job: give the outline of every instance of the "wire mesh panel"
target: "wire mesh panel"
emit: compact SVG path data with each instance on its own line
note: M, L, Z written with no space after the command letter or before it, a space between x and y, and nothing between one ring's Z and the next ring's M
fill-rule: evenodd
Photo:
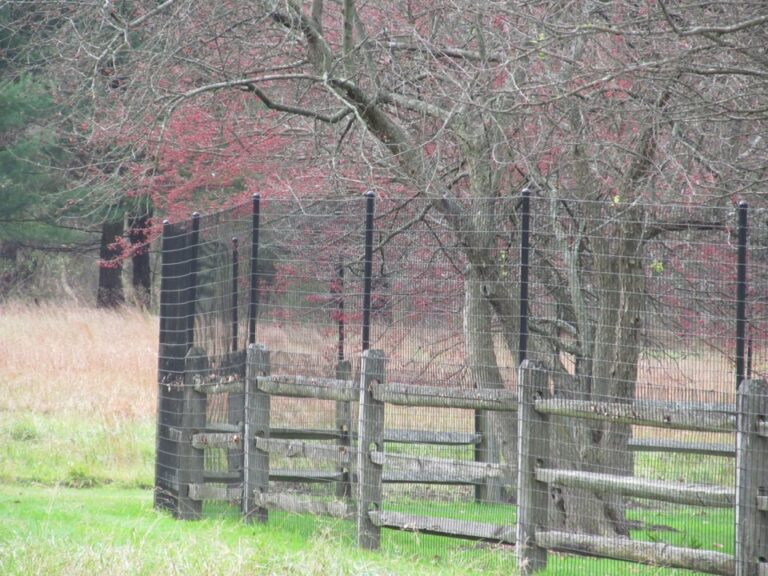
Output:
M270 521L309 534L326 520L300 510L321 511L327 504L338 501L341 510L351 499L352 461L349 457L354 424L350 401L324 399L322 391L330 380L340 380L353 387L353 374L359 374L359 355L361 350L362 260L363 247L364 204L360 198L351 201L320 200L312 202L270 200L262 204L259 260L264 267L259 286L259 313L255 339L269 350L271 371L276 389L271 397L269 463ZM335 447L343 447L346 459L333 458ZM335 516L348 517L343 510ZM352 535L350 523L345 532Z
M387 528L381 535L383 548L423 554L450 563L458 557L482 570L508 565L513 559L517 424L513 412L476 409L476 390L515 392L515 350L506 344L503 326L483 297L484 279L467 259L460 238L468 230L457 230L437 205L419 198L405 203L383 199L377 203L372 316L372 347L386 354L386 387L379 392L384 405L383 446L374 451L382 466L383 486L381 511L376 511L378 523ZM509 261L508 243L516 235L515 200L487 202L489 215L476 239L485 259L491 252L508 279L517 273Z
M238 489L242 482L242 391L237 385L245 375L245 343L248 309L243 300L241 268L248 272L249 252L240 248L238 238L251 236L248 213L241 207L207 216L196 215L187 222L166 225L163 242L163 286L161 296L161 380L159 410L158 451L175 453L178 460L169 471L173 477L169 487L172 494L170 508L181 517L199 517L204 511L237 512ZM163 374L162 365L178 365L172 373ZM161 460L158 458L158 475L161 476ZM171 450L162 450L167 443Z
M541 535L533 537L536 546L646 563L694 568L712 572L732 565L734 529L735 376L737 287L736 210L604 201L591 202L541 197L534 200L531 321L535 349L530 355L545 373L551 400L536 402L536 409L546 414L547 425L539 430L547 436L547 461L533 472L537 483L546 485L550 496L545 509L534 511Z

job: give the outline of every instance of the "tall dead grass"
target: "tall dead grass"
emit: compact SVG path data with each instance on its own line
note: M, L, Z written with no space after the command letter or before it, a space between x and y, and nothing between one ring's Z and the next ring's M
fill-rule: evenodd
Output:
M110 420L154 418L156 402L157 346L158 322L153 315L134 310L108 311L69 306L10 304L0 307L0 411L95 416Z
M107 419L155 418L158 322L155 316L133 309L106 311L69 305L61 306L51 305L35 306L13 303L0 307L0 411L99 415ZM709 351L679 355L669 354L659 358L644 356L639 367L638 393L640 397L699 402L733 402L732 365L721 355ZM318 355L325 355L329 376L333 366L334 342L325 334L302 327L291 330L264 323L259 334L274 352L306 353L315 363ZM413 361L413 350L424 350L416 339L427 336L413 329L404 341L390 345L389 353L395 366L406 366ZM448 357L435 360L455 366L463 364L458 351L452 350ZM514 370L509 369L507 386L514 388ZM441 385L440 378L433 383L427 374L428 384Z

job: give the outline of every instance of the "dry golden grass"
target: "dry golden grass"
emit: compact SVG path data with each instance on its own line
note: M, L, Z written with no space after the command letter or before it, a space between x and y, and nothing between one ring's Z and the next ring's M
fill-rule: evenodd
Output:
M35 307L19 304L0 306L0 411L31 412L46 414L64 413L91 417L97 415L109 420L155 418L156 392L158 323L156 317L134 310L110 311L48 305Z
M68 306L9 304L0 308L0 410L46 413L75 412L98 414L111 418L154 417L156 401L158 322L155 316L132 309L108 311ZM703 351L683 355L643 358L639 367L638 393L640 397L699 402L727 402L733 399L733 367L729 360L714 352ZM266 324L259 326L259 336L276 354L285 353L306 356L306 362L327 364L326 371L332 376L336 341L329 331L315 330L305 326ZM388 354L393 365L402 366L432 363L461 366L463 353L454 346L434 362L418 356L435 352L424 344L435 337L416 327L406 336L390 343ZM507 386L514 389L514 368L504 369ZM424 374L429 384L440 385L439 378L431 381L436 374ZM350 337L349 349L355 345Z
M639 395L646 397L693 402L716 403L727 403L735 401L735 371L733 362L721 353L713 350L701 350L677 354L670 354L656 358L647 356L642 359L639 368Z

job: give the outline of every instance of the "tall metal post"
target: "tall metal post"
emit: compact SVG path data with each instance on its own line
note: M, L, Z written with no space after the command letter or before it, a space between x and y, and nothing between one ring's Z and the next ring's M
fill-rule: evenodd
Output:
M529 294L529 264L530 242L530 190L526 187L522 192L521 215L520 267L520 283L519 290L520 312L519 335L519 348L518 363L520 364L527 359L528 332Z
M231 351L236 352L238 348L238 326L239 322L238 311L238 291L239 269L239 245L237 237L232 237L232 271L231 294Z
M747 248L748 226L748 204L743 200L738 207L738 242L737 265L737 295L736 318L736 389L745 378L745 355L746 333L746 310L747 288Z
M363 308L362 349L364 351L369 350L370 344L371 304L373 244L375 196L371 190L365 193L366 201L365 232L364 267Z
M253 195L252 200L252 227L250 269L249 319L249 335L248 340L249 344L256 344L256 326L258 311L258 263L260 220L260 196L258 193Z
M345 323L344 314L344 269L343 264L340 260L337 270L337 287L336 291L337 297L338 327L338 335L337 360L341 363L344 359Z
M188 255L189 275L186 293L186 302L187 350L190 350L194 345L194 329L196 308L197 290L197 282L200 222L200 213L194 212L192 215L190 235L187 247Z

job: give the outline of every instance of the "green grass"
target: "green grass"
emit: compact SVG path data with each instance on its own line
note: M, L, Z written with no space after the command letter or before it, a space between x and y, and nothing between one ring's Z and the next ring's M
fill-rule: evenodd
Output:
M734 511L729 509L718 509L671 506L663 510L633 510L628 513L629 519L642 521L648 526L662 526L669 529L663 531L639 530L633 532L633 539L662 542L675 546L699 549L706 549L730 554L734 553Z
M514 548L389 530L383 532L381 553L364 553L354 547L354 526L349 522L272 512L268 526L244 526L235 512L225 518L223 506L213 508L211 518L201 522L180 522L152 509L151 492L154 470L154 422L127 419L111 421L97 415L22 413L4 413L0 428L0 544L0 574L99 574L107 570L113 574L231 574L234 570L258 574L514 574ZM655 508L630 510L630 519L665 530L634 530L633 539L656 541L678 546L733 552L733 511L670 506L663 508L657 504ZM511 525L515 520L515 506L482 504L442 497L441 487L432 488L438 496L432 501L409 497L408 491L389 487L391 498L384 508L405 513ZM733 464L729 459L640 453L636 464L643 476L702 481L730 477ZM551 554L547 575L615 574L664 575L687 574L691 572ZM465 447L431 447L418 450L421 455L470 459L472 451ZM389 445L393 452L414 453L413 447Z
M153 485L154 463L154 443L155 425L153 421L109 420L95 416L70 415L50 415L22 412L11 414L5 413L0 421L0 482L34 483L49 485L60 484L73 487L90 487L112 483L127 487L149 487Z
M267 525L247 525L235 519L211 519L194 522L176 521L166 514L153 510L151 491L110 486L86 490L57 487L0 485L0 573L8 576L49 575L175 575L205 576L241 574L264 575L422 575L449 576L478 573L466 564L452 565L437 558L366 552L356 549L337 521L308 520L317 528L311 538L304 537L305 519L279 514Z
M726 486L735 486L735 459L721 456L709 456L690 454L650 452L635 453L635 475L644 478Z

